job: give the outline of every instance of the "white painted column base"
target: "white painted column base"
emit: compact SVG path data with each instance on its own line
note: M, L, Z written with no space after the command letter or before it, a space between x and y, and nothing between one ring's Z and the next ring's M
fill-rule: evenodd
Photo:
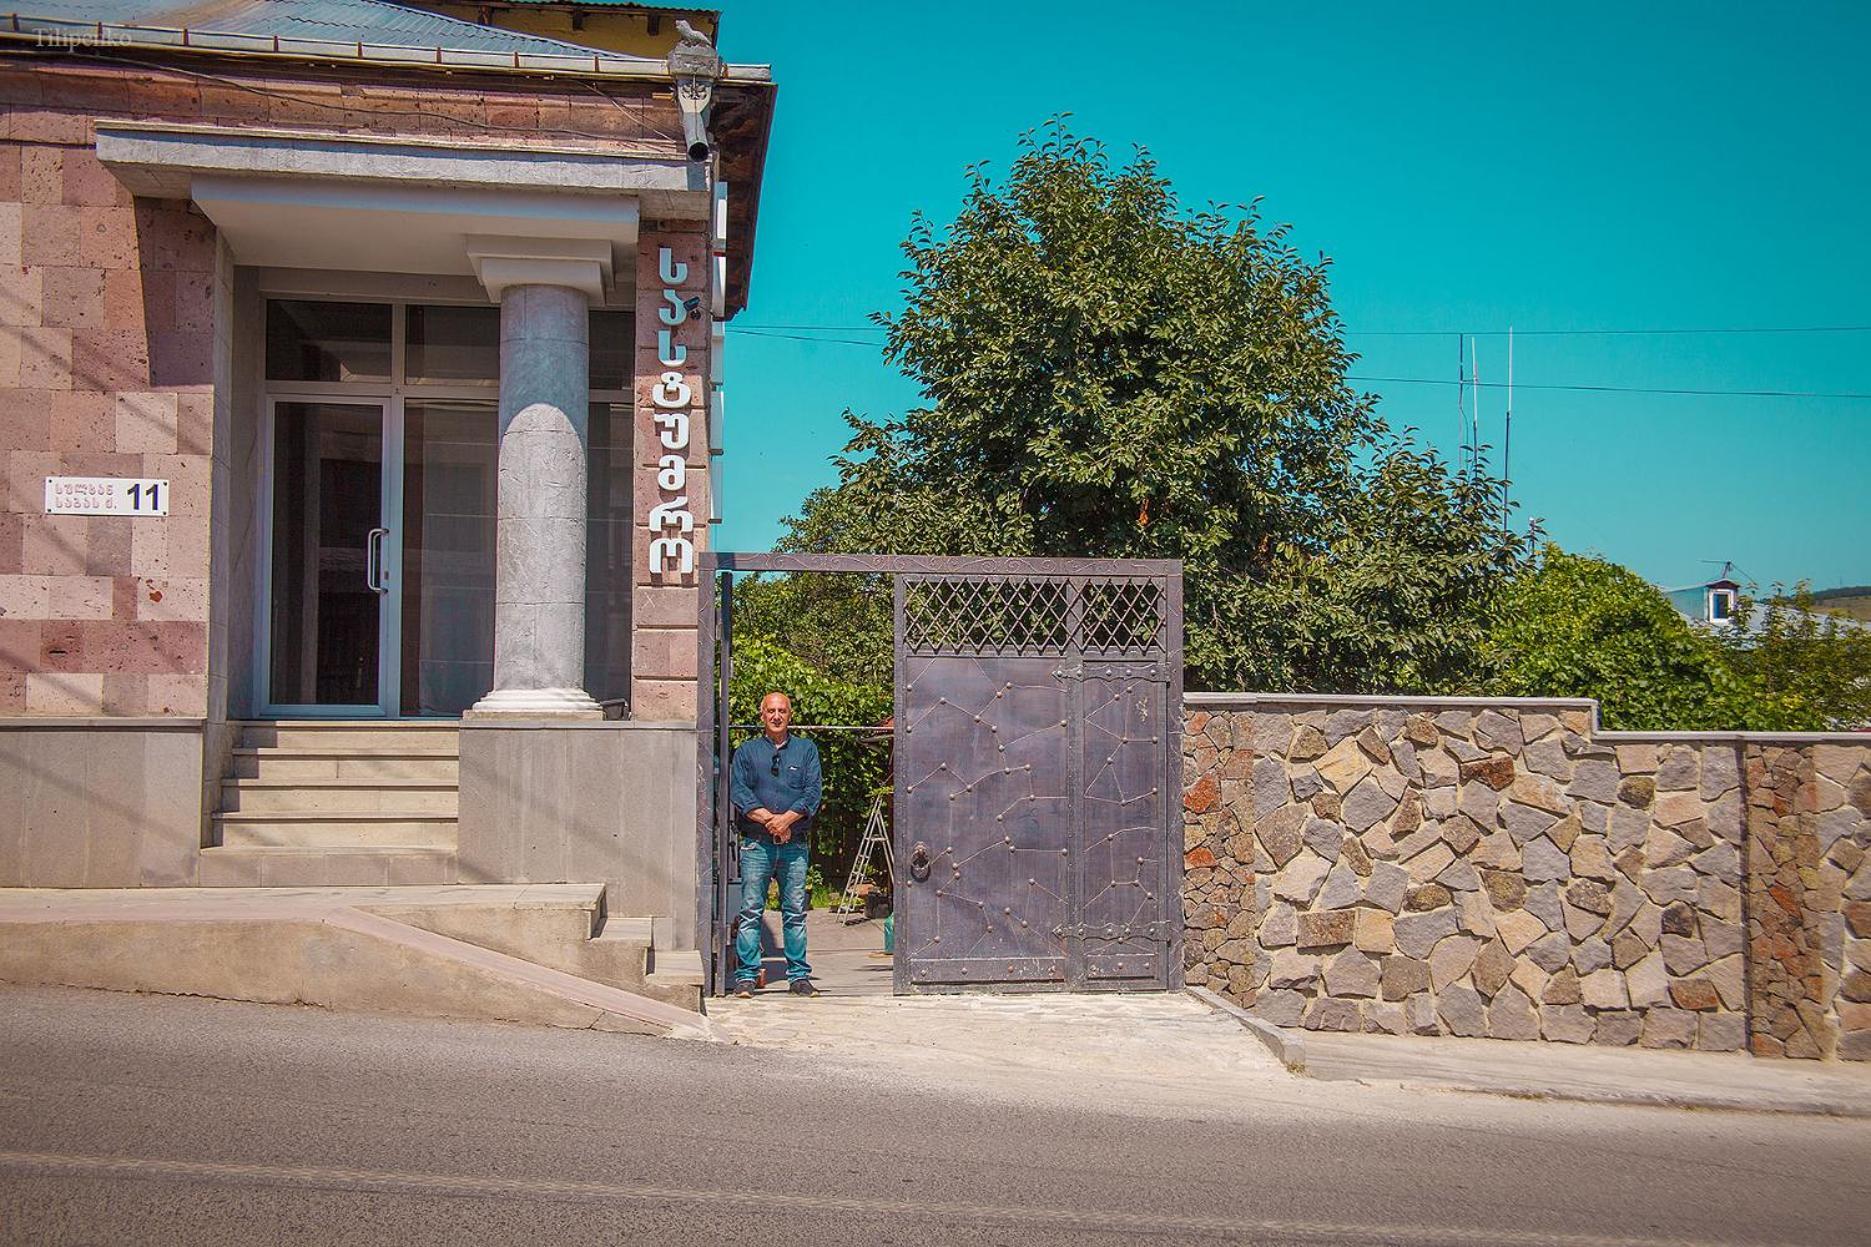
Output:
M548 718L599 719L603 717L602 707L581 688L544 688L540 689L499 689L488 693L463 714L466 719L503 718Z

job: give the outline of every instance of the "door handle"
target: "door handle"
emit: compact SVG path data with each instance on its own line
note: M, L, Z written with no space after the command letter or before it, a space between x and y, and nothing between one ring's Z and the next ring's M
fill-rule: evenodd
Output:
M929 850L926 844L919 842L912 849L909 863L911 878L918 882L927 881L931 871L931 859Z
M382 541L390 533L387 528L377 527L370 530L367 538L365 579L367 588L379 594L387 594L387 588L383 581Z

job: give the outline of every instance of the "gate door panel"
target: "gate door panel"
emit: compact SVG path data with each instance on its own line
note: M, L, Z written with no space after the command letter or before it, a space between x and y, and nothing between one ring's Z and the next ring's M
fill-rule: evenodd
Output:
M1180 914L1180 894L1166 879L1162 758L1168 687L1160 663L1086 662L1078 687L1081 697L1081 795L1082 921L1086 986L1153 986L1163 979L1169 933L1164 927L1167 895L1173 903L1171 916Z
M1064 984L1066 977L1066 899L1070 881L1067 702L1064 688L1052 676L1056 658L909 657L904 668L897 760L898 826L913 829L912 841L898 847L900 886L898 990L974 984Z
M988 574L904 574L897 585L896 851L899 868L897 990L954 990L967 987L1113 989L1169 986L1181 906L1171 879L1168 769L1177 729L1169 721L1174 607L1167 576Z

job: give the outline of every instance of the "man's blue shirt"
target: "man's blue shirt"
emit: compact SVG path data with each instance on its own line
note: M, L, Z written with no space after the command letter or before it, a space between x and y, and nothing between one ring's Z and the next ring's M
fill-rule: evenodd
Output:
M822 801L822 779L819 755L814 742L788 734L784 744L778 748L762 733L747 740L735 750L730 767L731 801L739 813L738 827L743 834L767 835L766 830L747 816L747 812L760 807L775 813L798 810L804 817L794 826L795 834L809 829Z

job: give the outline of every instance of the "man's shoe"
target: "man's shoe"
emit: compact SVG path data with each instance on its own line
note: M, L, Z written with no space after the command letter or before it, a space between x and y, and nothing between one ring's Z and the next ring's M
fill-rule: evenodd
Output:
M813 984L810 978L800 978L791 981L789 989L792 994L803 996L816 996L821 994L820 990Z
M752 982L747 980L741 980L736 983L733 994L736 998L751 999L754 993L754 986Z

